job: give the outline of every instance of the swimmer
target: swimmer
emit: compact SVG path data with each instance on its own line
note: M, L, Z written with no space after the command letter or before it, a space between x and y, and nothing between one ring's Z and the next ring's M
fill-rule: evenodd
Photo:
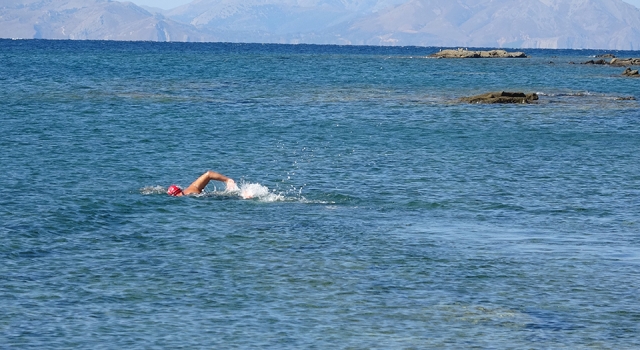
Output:
M171 185L168 189L167 194L171 196L179 196L195 194L200 194L211 180L214 180L226 183L226 190L230 191L234 191L239 190L234 180L216 172L212 171L207 171L197 179L190 185L184 190L176 185Z

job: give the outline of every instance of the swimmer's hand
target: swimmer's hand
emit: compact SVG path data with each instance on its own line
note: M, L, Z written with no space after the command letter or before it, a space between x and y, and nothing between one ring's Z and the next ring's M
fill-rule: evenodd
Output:
M225 181L226 186L226 190L229 191L237 191L238 189L238 187L233 179L229 179Z
M247 189L243 189L240 195L243 199L249 199L253 198L253 193Z

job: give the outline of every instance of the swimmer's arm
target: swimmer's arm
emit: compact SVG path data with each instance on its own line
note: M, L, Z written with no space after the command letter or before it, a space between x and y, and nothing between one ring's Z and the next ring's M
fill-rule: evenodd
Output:
M208 171L208 172L204 174L209 174L210 179L218 181L225 182L226 188L228 190L237 190L237 187L234 180L228 177L218 173L212 171Z
M232 190L237 188L233 179L213 171L207 171L197 179L188 187L182 192L185 194L200 194L207 185L211 180L217 180L215 181L225 182L228 189Z

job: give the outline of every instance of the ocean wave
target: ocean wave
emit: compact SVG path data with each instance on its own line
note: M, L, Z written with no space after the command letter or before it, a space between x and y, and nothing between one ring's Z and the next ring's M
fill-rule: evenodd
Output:
M599 96L599 94L594 93L587 91L582 91L578 92L572 92L554 93L536 92L539 96L560 97L580 97L595 96Z
M167 188L158 185L156 186L147 186L139 189L140 194L145 195L147 195L166 194Z

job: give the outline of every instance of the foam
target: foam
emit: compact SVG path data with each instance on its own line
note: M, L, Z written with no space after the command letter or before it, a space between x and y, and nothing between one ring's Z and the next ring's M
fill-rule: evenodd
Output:
M284 195L271 192L268 187L262 185L258 183L241 183L238 190L239 196L244 199L254 199L260 201L267 202L271 202L284 201L288 199Z

